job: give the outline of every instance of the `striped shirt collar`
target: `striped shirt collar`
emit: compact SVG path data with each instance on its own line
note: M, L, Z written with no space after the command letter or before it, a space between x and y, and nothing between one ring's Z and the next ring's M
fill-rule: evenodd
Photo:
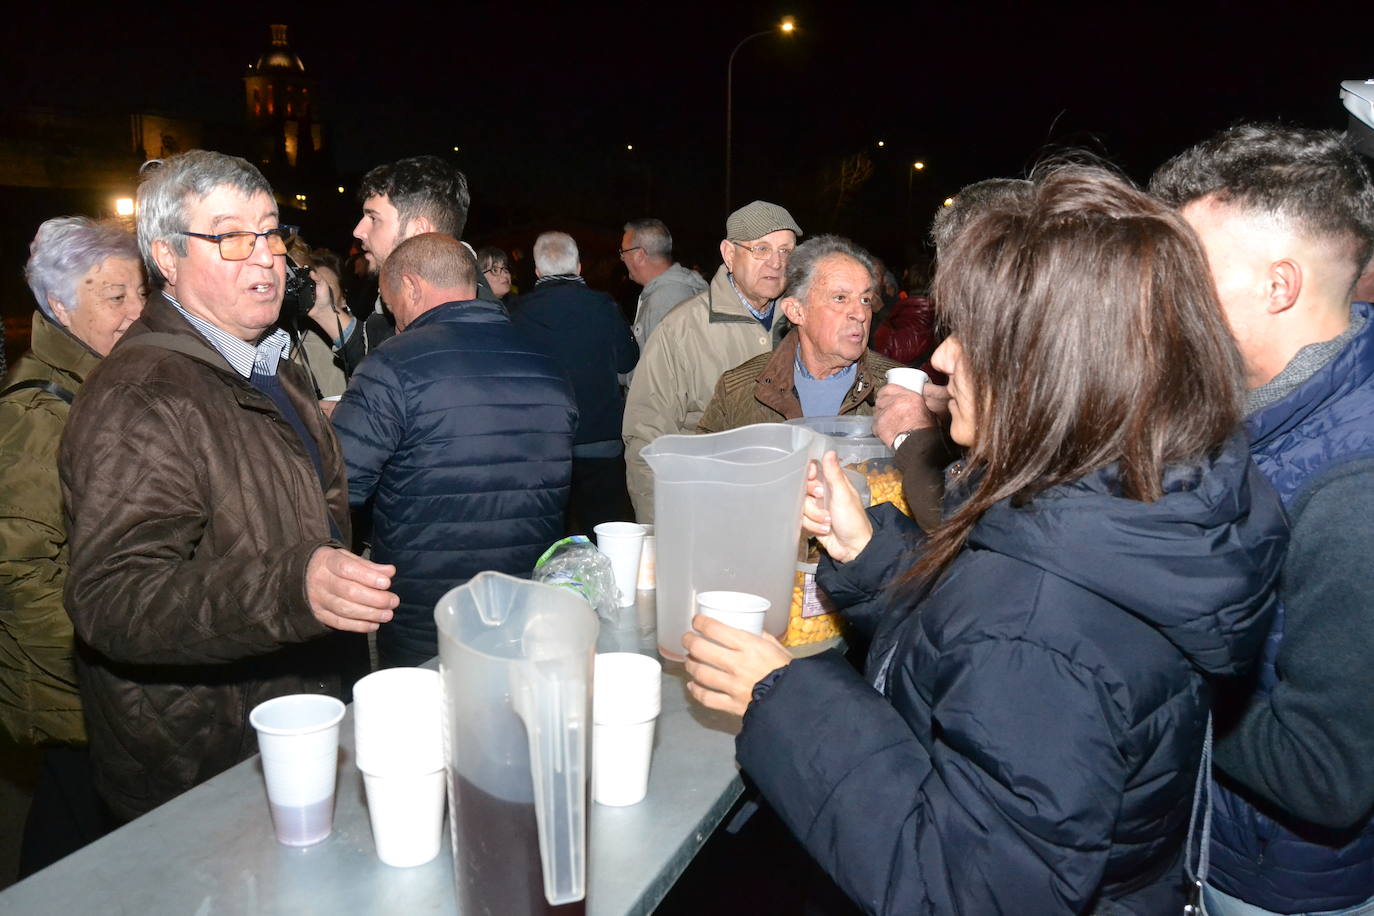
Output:
M164 292L164 296L174 307L207 341L229 364L237 374L246 379L250 378L255 366L262 375L275 376L280 359L289 356L291 343L290 336L285 330L279 328L266 335L255 346L237 338L215 325L189 312L175 299Z
M732 272L727 272L727 277L731 286L741 303L746 307L753 317L761 323L767 322L772 314L776 303L776 299L769 301L766 308L761 311L755 308L737 287L734 281Z

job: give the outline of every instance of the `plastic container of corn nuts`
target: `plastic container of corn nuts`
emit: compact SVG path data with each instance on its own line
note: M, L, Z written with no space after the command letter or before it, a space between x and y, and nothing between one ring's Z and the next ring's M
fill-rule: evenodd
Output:
M831 417L808 417L789 420L788 424L805 426L827 437L826 450L836 450L841 467L856 471L864 477L868 485L872 505L890 502L909 517L910 513L903 491L901 477L895 465L894 452L873 434L873 421L871 416L846 415Z
M815 575L820 554L820 547L814 539L809 539L797 564L787 628L781 640L784 646L793 647L803 646L825 641L843 635L843 619L836 611L827 594L816 583ZM845 473L857 492L864 507L871 505L868 485L862 473L846 468Z

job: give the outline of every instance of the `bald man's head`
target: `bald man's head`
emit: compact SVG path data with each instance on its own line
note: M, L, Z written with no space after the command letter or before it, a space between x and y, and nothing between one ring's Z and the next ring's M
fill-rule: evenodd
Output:
M384 263L379 280L379 286L384 299L396 318L398 330L403 330L418 317L433 308L448 302L476 299L477 264L467 247L451 236L439 233L425 233L407 239L395 248Z

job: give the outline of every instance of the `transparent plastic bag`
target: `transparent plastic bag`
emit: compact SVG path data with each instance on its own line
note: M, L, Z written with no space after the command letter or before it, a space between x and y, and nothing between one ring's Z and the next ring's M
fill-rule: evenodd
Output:
M536 582L567 588L583 597L603 620L614 622L618 600L618 592L610 560L595 547L586 536L576 535L555 542L537 561L531 577Z

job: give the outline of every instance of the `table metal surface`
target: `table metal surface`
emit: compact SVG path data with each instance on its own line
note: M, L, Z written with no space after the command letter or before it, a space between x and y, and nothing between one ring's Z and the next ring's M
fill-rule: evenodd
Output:
M0 914L194 914L274 914L457 913L448 828L440 855L427 865L406 869L388 867L376 859L360 774L353 762L352 707L343 721L334 831L326 841L305 849L288 848L274 841L259 758L247 760L0 894ZM591 804L587 912L591 916L651 913L743 791L733 755L739 718L706 710L687 696L681 665L666 663L647 799L624 809ZM636 624L653 620L653 592L645 592L622 627L604 627L597 649L653 652L653 630Z

